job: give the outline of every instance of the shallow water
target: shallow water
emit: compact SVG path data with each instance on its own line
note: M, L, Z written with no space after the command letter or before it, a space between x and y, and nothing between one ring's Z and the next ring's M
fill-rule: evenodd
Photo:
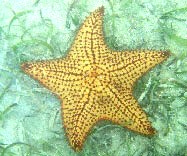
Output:
M153 1L149 0L137 1L96 1L98 2L79 0L81 1L41 1L20 0L16 1L1 1L0 6L0 125L0 141L1 145L0 152L1 156L18 156L22 155L33 156L72 156L76 155L87 156L148 156L152 155L159 156L183 156L187 155L187 88L187 31L186 27L187 17L187 2L183 0L177 2L168 0L164 1ZM25 61L56 58L61 57L66 55L76 33L83 20L93 11L102 5L105 7L104 26L104 32L107 45L111 48L116 50L133 49L154 49L158 50L169 49L172 54L168 60L155 68L142 77L136 84L134 91L134 95L142 107L148 115L153 127L157 130L157 134L152 137L148 137L140 135L107 121L100 122L92 130L84 145L83 150L79 153L75 153L68 144L64 131L61 119L61 110L59 100L49 91L21 71L20 64Z

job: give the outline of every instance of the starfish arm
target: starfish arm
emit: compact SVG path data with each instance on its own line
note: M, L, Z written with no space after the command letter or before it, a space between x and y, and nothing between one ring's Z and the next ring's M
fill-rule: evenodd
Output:
M111 76L111 77L121 79L122 82L126 84L128 83L131 87L133 85L135 81L139 78L145 73L156 65L167 59L169 56L169 52L165 51L144 50L143 50L139 51L134 51L116 52L112 52L112 56L110 58L110 62L112 62L112 68L111 66L109 72Z
M155 134L155 131L148 119L145 113L140 107L137 102L134 98L131 93L129 93L119 94L118 90L110 86L107 86L106 89L108 93L111 92L108 95L108 100L106 99L104 104L103 118L107 119L111 121L116 124L118 124L131 130L139 133L147 135L151 135Z
M100 110L98 106L94 102L92 92L88 88L84 89L80 89L78 93L72 92L70 97L68 98L64 98L62 101L62 114L64 126L66 133L67 137L72 148L76 151L80 151L82 148L86 138L91 128L96 124L99 119L100 115Z
M101 7L96 10L88 17L86 19L83 23L83 24L80 28L75 39L69 54L69 57L72 58L79 60L88 60L91 62L96 62L96 60L95 59L100 57L101 53L105 53L106 55L107 48L106 44L105 46L103 31L103 21L104 7Z
M32 77L37 80L51 91L59 96L63 96L64 98L67 93L67 89L68 91L70 86L73 91L73 89L76 90L76 85L80 84L81 83L80 80L82 79L81 74L81 68L80 70L78 65L77 67L73 66L75 63L71 61L69 61L62 59L53 59L55 60L42 61L23 63L21 66L25 73L29 74Z

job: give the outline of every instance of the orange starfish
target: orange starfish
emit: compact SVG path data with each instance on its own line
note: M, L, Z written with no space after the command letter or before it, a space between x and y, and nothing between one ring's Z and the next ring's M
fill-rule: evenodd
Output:
M85 140L91 128L100 120L108 120L134 131L147 135L151 135L155 133L155 131L152 126L143 110L142 110L133 96L133 87L136 80L153 67L168 58L170 52L164 51L142 50L137 50L120 52L109 49L105 43L102 29L104 8L102 7L96 10L88 17L86 19L80 28L67 56L63 58L44 61L40 61L28 63L23 63L21 66L24 71L40 82L60 98L62 105L62 114L64 127L70 144L74 150L78 151L82 149Z

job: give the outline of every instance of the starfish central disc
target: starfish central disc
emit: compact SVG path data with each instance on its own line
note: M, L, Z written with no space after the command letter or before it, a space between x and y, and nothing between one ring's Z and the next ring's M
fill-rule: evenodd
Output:
M105 71L103 69L99 68L99 66L94 65L92 66L87 66L83 69L85 69L85 71L83 75L84 83L88 88L92 88L93 90L98 89L100 90L101 83L99 82L102 81L103 77L103 74L101 74Z
M92 66L94 67L87 67L89 68L85 67L86 70L84 74L85 77L94 78L96 78L99 74L99 72L96 66Z

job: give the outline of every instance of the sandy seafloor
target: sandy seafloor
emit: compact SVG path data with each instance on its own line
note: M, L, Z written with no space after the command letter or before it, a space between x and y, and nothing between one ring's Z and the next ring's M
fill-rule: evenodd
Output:
M105 0L89 1L83 0L0 0L0 156L187 156L187 0L182 0ZM85 18L93 11L101 5L105 6L104 29L105 39L108 46L113 49L117 50L130 49L143 49L170 50L172 54L168 60L155 68L141 78L136 84L134 91L134 95L148 115L153 127L157 130L157 134L152 137L147 137L140 135L108 122L101 122L93 128L84 145L83 150L79 153L75 153L68 144L62 125L59 100L49 91L21 71L20 66L22 62L33 60L57 58L65 55L72 42L77 30Z

